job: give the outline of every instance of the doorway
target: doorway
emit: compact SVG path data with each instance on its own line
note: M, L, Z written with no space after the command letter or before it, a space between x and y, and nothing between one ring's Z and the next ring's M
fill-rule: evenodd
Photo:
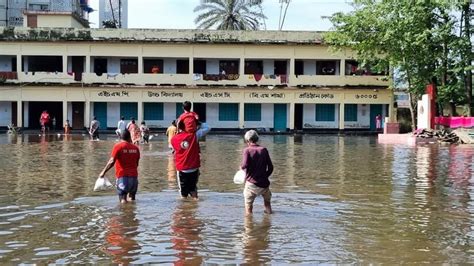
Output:
M285 104L274 104L274 132L280 131L284 131L283 132L287 130L287 105Z
M193 111L197 113L201 122L206 122L206 103L194 103L193 106Z
M100 76L105 73L107 73L107 59L103 58L96 58L94 61L94 73L96 73L96 75Z
M72 59L72 71L74 74L74 80L77 81L81 81L82 79L82 74L84 71L84 63L85 57L81 56L73 56Z
M295 104L294 122L295 124L294 123L295 130L302 130L303 128L303 104Z
M84 128L84 103L82 102L72 102L72 128L75 129L80 129Z
M28 118L29 128L34 129L40 129L40 124L39 119L42 113L45 109L49 114L51 119L50 128L51 130L60 129L62 128L63 115L62 111L63 103L61 102L29 102L28 107ZM53 122L55 119L56 123L54 125Z
M13 126L18 126L17 123L17 110L18 102L14 101L16 102L11 102L11 106L12 110L11 115L11 124L15 125Z
M277 75L287 75L287 61L274 61L274 74Z
M373 131L377 130L376 129L376 117L378 114L382 115L382 105L380 104L370 104L370 129Z

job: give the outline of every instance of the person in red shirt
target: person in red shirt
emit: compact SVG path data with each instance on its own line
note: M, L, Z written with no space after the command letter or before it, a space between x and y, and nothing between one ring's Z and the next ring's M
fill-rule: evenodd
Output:
M197 113L191 111L192 103L186 100L183 104L183 109L184 113L180 115L177 121L177 126L178 128L182 128L183 131L190 133L195 133L197 130L197 123L199 119L199 117Z
M110 170L115 164L115 174L117 181L116 183L118 196L121 203L127 203L127 195L132 202L133 200L134 202L138 187L138 168L140 156L140 152L138 147L131 143L131 136L129 131L125 130L121 136L121 141L113 146L111 157L105 167L100 174L99 177L103 178L109 169Z
M181 195L184 199L190 195L193 199L198 199L197 184L199 175L200 161L200 151L198 142L200 138L205 136L210 130L210 129L206 123L202 123L200 129L195 133L190 133L183 130L184 124L181 125L181 131L171 139L171 144L175 152L175 163L178 174L178 183Z

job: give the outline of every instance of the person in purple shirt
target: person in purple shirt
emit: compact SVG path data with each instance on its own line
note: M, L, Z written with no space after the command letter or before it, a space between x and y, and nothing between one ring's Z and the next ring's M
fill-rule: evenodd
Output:
M271 201L272 194L269 187L270 185L269 177L273 171L273 165L267 149L257 144L259 137L255 130L250 130L245 133L244 139L248 146L243 151L243 156L240 168L246 172L245 187L243 192L245 200L246 215L252 214L253 210L253 202L257 196L262 195L264 200L265 212L269 214L272 214Z

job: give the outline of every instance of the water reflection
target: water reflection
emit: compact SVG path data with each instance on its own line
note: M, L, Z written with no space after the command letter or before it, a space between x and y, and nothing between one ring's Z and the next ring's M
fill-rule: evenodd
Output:
M269 235L271 226L271 215L264 215L260 223L254 215L249 215L245 217L244 228L244 233L242 238L243 246L244 257L244 261L249 264L266 264L270 262L271 253L270 255L268 250L270 241Z
M105 237L107 245L105 248L104 252L111 256L113 263L122 264L126 265L133 261L135 256L139 254L140 247L135 238L138 236L139 221L136 217L136 204L124 204L119 207L120 212L116 215L109 218L108 219L105 225L106 232Z
M173 249L177 252L176 257L175 265L199 265L203 263L203 259L199 252L202 247L202 240L200 235L204 225L197 217L196 212L198 208L198 203L195 201L181 200L178 204L172 216L172 226L171 224L172 236L171 241L173 245Z

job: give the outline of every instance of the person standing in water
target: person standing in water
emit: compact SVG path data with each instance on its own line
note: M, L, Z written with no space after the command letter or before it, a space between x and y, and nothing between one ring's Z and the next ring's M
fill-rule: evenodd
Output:
M124 120L124 116L121 116L120 120L118 121L117 128L115 132L119 139L121 139L121 135L126 129L126 125Z
M91 137L91 140L95 140L95 139L99 140L99 133L100 123L97 119L96 116L94 116L92 121L91 122L89 130L89 133Z
M146 125L145 121L142 121L140 127L140 131L142 139L142 142L148 144L149 142L149 133L150 133L149 129Z
M189 195L194 199L198 199L197 183L200 174L199 170L200 166L200 158L199 139L205 136L210 131L210 127L206 123L202 123L199 129L194 133L184 131L184 124L181 124L180 132L171 139L171 143L175 152L175 163L177 171L178 171L177 176L181 197L186 199Z
M245 204L246 214L249 215L253 213L253 204L256 197L261 195L264 199L265 213L272 214L271 200L272 194L270 190L270 183L269 178L273 171L273 165L267 149L257 144L259 138L258 133L254 130L250 130L245 133L244 139L248 146L243 151L243 155L241 165L241 169L246 172L245 187L243 192L245 200Z
M167 128L166 135L168 138L168 146L170 150L174 150L173 149L171 142L172 138L177 134L177 129L175 120L174 119L171 123L171 125Z
M112 150L110 159L100 174L99 177L103 178L110 169L115 166L115 174L117 181L116 183L118 196L121 203L127 203L128 200L135 201L138 187L138 169L140 157L140 153L139 148L131 143L131 136L129 131L125 130L121 135L121 141L115 144Z
M132 118L127 127L127 130L130 132L131 136L132 144L139 145L140 139L141 137L140 130L133 117Z

